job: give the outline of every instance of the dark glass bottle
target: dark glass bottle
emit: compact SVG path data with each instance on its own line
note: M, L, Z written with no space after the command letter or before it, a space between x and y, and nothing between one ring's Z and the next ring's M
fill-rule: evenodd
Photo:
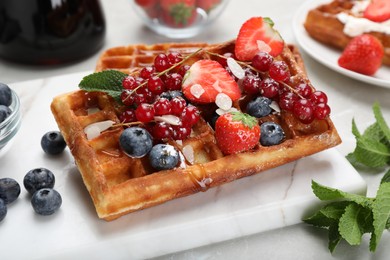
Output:
M40 64L45 65L65 63L82 59L87 57L93 54L103 46L105 33L105 18L99 0L0 0L0 57L13 61L28 64Z

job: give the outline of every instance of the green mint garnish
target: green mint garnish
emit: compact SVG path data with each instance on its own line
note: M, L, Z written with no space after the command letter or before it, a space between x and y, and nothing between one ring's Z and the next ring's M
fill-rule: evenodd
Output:
M390 168L382 178L375 198L369 198L365 196L353 194L329 187L324 186L312 180L312 189L314 194L322 201L332 201L311 216L305 219L304 222L322 228L328 229L329 233L329 242L328 247L331 253L334 251L340 241L343 239L351 245L360 245L363 234L367 233L371 233L369 249L374 253L379 243L384 230L390 228ZM346 158L355 166L363 166L373 168L382 168L389 164L390 160L390 130L384 119L378 103L373 105L373 110L376 122L368 127L361 135L354 120L352 122L352 132L356 139L356 147L353 153L349 154Z
M347 155L347 159L349 160L352 165L357 166L361 165L373 168L380 168L390 164L390 130L384 119L382 114L378 103L373 104L373 110L376 122L370 126L361 134L358 129L354 120L352 122L352 132L356 139L356 147L353 153Z
M105 92L111 96L115 99L119 101L120 100L120 96L123 90L122 85L122 81L127 75L127 74L114 70L107 70L100 72L94 73L84 77L79 84L79 88L86 91L98 91Z

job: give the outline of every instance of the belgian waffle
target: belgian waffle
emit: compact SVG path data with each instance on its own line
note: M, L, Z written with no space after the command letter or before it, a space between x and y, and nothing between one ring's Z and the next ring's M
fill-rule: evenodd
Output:
M213 130L208 123L210 106L198 106L203 117L194 125L190 137L182 141L169 141L182 155L180 166L170 170L154 171L145 158L137 159L128 157L121 151L118 140L123 128L119 127L108 129L92 140L87 139L83 129L91 123L108 120L119 123L118 114L121 108L111 97L101 92L87 92L81 90L54 97L51 108L60 129L74 157L83 179L95 205L98 216L109 221L128 213L146 208L230 182L298 159L337 145L341 142L337 132L330 118L314 121L310 124L304 124L297 120L290 112L284 111L259 119L259 123L266 121L278 122L284 129L287 139L279 145L264 147L259 144L251 151L225 156L217 146ZM209 45L204 43L184 44L133 45L110 49L103 53L97 65L96 71L111 69L123 71L128 73L133 72L151 63L156 53L165 52L173 49L185 53L192 52L200 47L210 52L222 54L234 49L234 41L221 44ZM292 85L303 81L309 83L301 57L296 47L286 45L278 59L284 60L289 66L292 77ZM197 59L214 59L207 52L202 51L188 63L193 62ZM247 100L245 96L234 105L237 109L245 111ZM89 108L99 108L99 112L88 114Z
M337 18L338 14L344 13L358 18L362 18L361 12L352 12L352 7L359 1L355 0L335 0L329 3L321 5L309 11L304 24L305 29L311 37L327 45L343 50L352 38L344 32L345 25ZM372 31L367 33L377 37L381 42L384 47L384 51L383 64L390 66L390 34Z

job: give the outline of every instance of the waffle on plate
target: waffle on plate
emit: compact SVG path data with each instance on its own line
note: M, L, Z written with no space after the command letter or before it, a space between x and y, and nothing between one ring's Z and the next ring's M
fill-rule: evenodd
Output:
M360 32L353 29L352 26L350 30L343 21L346 19L359 19L359 22L365 21L365 22L373 24L374 27L378 27L379 23L370 21L362 17L367 1L353 0L335 0L333 1L319 6L309 11L304 23L304 27L311 37L327 45L343 50L347 45L351 39L359 34L366 33L370 34L379 39L384 47L384 51L383 64L390 66L390 34L379 31L374 31ZM389 23L389 20L388 20L382 23ZM360 25L358 26L362 27L364 26Z
M112 220L128 213L153 206L236 180L298 159L337 145L341 141L329 116L321 120L315 119L309 123L302 123L292 112L276 108L269 115L256 119L258 125L267 122L275 122L282 127L284 134L283 142L265 147L258 142L255 146L245 151L229 154L224 153L220 148L211 122L217 108L215 103L200 104L192 103L200 112L200 118L192 127L190 135L181 140L175 140L168 138L158 141L173 146L180 154L179 163L172 169L158 171L151 167L148 157L134 158L126 155L120 146L119 139L126 126L111 127L92 138L88 138L84 129L93 123L110 120L117 124L121 123L120 116L124 108L122 104L103 92L97 92L80 90L55 97L52 103L51 108L60 129L74 157L83 179L95 205L98 216L106 220ZM236 46L235 40L219 44L193 43L169 43L150 45L132 45L109 49L102 54L97 64L96 71L116 70L137 76L143 67L152 65L156 55L174 50L187 58L183 64L190 65L199 60L220 60L223 54L234 53ZM295 46L285 44L275 60L284 61L288 66L291 75L287 90L293 92L295 87L302 83L311 84L306 74L300 54ZM232 102L234 110L246 112L246 106L255 96L242 91L240 99ZM263 80L268 77L268 73L260 73ZM146 130L154 123L143 124Z

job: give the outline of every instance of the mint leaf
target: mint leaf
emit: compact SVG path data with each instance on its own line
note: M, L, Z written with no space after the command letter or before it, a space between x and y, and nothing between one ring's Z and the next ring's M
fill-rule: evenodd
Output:
M353 135L357 138L359 138L361 135L357 127L356 123L354 119L352 119L352 131Z
M374 218L373 224L374 230L371 237L370 246L370 251L375 251L383 232L386 227L388 220L390 216L390 182L385 182L380 185L377 194L376 198L373 204L373 220Z
M390 169L389 169L386 174L382 177L381 182L381 184L386 182L390 182Z
M379 103L375 102L377 103L374 103L373 108L374 115L379 126L387 140L387 144L390 144L390 129L388 125L386 123L382 114Z
M371 207L372 201L372 199L366 197L361 195L347 193L340 190L321 185L314 181L312 181L312 189L314 194L321 200L329 200L346 199L354 202L365 207Z
M312 225L319 227L329 227L335 223L337 223L340 218L344 213L345 212L345 208L353 202L345 201L340 201L338 202L333 202L326 205L311 216L303 220L305 222Z
M365 165L373 168L377 168L385 166L389 162L390 158L390 146L386 146L386 145L377 140L367 138L363 137L357 138L357 146L354 152L356 159L361 163Z
M328 247L331 253L333 253L338 244L341 240L342 238L339 232L338 226L338 222L336 222L329 227L329 232L328 236L329 240Z
M119 100L123 89L122 84L123 79L127 76L127 74L114 70L108 70L100 72L94 73L84 77L79 84L79 88L83 90L90 91L99 91L104 92L113 97L114 99Z
M351 245L359 245L361 242L361 238L363 234L360 228L358 217L362 209L363 208L358 205L354 203L352 203L346 207L344 214L342 216L339 221L339 232L342 237L343 238Z

